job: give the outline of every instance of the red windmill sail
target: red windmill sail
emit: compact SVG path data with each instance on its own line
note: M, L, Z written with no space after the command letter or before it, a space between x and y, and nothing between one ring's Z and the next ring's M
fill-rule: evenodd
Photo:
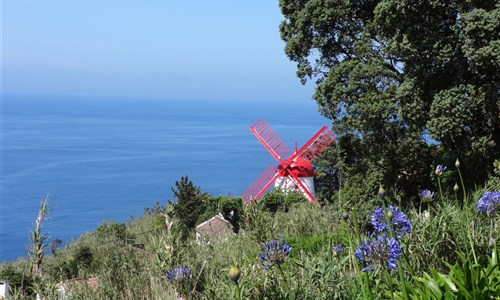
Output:
M250 130L271 154L276 160L280 160L289 152L289 148L283 141L267 123L264 119L259 119L254 125L250 126Z
M272 165L268 166L246 190L242 195L243 199L248 202L258 200L278 178L283 177L293 182L296 188L304 194L308 200L316 203L316 199L302 182L299 178L303 169L309 168L303 164L311 164L335 139L334 134L325 126L320 129L307 143L298 150L294 151L292 155L285 159L283 157L288 153L289 149L274 131L263 119L259 119L254 125L250 126L251 131L269 152L279 163L278 168Z

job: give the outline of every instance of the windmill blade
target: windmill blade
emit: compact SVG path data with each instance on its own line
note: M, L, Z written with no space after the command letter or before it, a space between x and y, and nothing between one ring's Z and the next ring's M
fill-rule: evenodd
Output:
M289 175L288 178L289 178L298 186L300 191L304 194L309 201L313 202L317 205L319 205L316 200L314 196L311 194L307 188L298 177L293 175Z
M312 163L327 147L335 141L335 137L333 133L328 130L327 126L323 126L304 146L300 149L294 157L300 156L305 159Z
M261 197L274 182L279 176L279 172L276 172L277 168L271 164L265 169L249 187L245 190L241 196L244 201L249 202L257 200Z
M271 154L275 159L279 161L289 152L289 148L283 141L267 123L264 119L260 118L254 125L250 126L250 130Z

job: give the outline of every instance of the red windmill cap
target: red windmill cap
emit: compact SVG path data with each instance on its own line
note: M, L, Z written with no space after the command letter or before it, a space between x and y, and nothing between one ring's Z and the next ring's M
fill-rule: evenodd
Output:
M316 174L313 169L313 167L311 163L306 159L305 159L300 156L298 156L289 164L285 163L281 164L280 165L277 170L277 172L281 173L284 177L285 176L289 174L294 175L298 177L314 177ZM284 168L285 165L285 170Z
M290 165L290 167L292 171L296 176L301 177L312 177L316 175L316 173L314 172L312 164L307 160L305 159L300 156L298 156Z

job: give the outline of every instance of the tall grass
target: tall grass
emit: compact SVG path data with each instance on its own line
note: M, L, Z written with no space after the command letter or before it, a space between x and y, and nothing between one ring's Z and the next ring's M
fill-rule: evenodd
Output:
M286 211L269 212L259 205L246 208L240 232L219 242L208 244L196 244L194 236L184 241L176 237L176 220L159 211L122 224L106 223L93 233L84 235L53 255L30 261L40 271L32 275L26 272L30 262L24 261L2 265L2 276L9 267L28 278L38 278L45 291L46 299L57 299L56 285L66 282L68 299L176 299L181 296L190 299L403 299L405 290L412 299L440 299L440 295L449 299L479 299L483 291L489 297L500 297L496 288L500 280L497 253L500 233L499 218L477 213L477 200L481 197L483 190L465 195L466 200L458 204L453 197L429 204L424 211L417 203L416 208L402 208L413 226L402 242L402 254L398 261L402 272L379 270L363 272L354 254L360 243L360 237L375 229L370 224L369 213L361 214L357 223L355 211L348 207L336 204L323 207L301 203L293 205ZM282 239L293 248L281 268L262 269L258 254L262 249L262 243ZM180 266L186 266L192 273L185 287L186 292L180 295L179 289L165 278L166 272ZM34 294L18 292L24 287L15 284L11 299L34 299ZM235 283L228 275L231 266L238 266L241 273L235 293ZM85 280L92 277L98 277L98 286L90 286ZM398 205L398 200L389 198L385 199L388 205ZM342 251L333 250L336 245L342 245ZM467 288L473 289L475 294L466 293ZM488 185L489 191L500 187Z

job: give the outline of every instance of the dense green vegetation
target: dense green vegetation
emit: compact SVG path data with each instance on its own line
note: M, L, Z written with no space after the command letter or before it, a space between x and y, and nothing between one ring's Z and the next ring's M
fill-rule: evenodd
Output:
M422 193L421 203L414 207L402 207L400 196L380 189L373 197L380 204L368 205L364 211L357 210L341 192L337 203L318 207L295 193L285 195L277 190L267 193L260 202L245 206L238 197L212 197L204 193L184 176L176 184L178 197L194 191L204 196L191 204L201 207L196 225L219 212L237 217L239 234L231 234L224 240L213 243L196 243L192 229L186 229L184 217L171 201L163 207L157 203L151 208L146 208L143 216L124 223L104 223L93 232L82 236L62 249L52 249L52 254L39 259L23 260L1 265L0 276L11 281L12 299L34 299L36 291L47 299L57 299L57 283L66 282L68 299L176 299L181 296L185 299L459 299L500 299L500 271L497 257L500 239L500 193L500 176L493 176L484 187L473 193L467 193L463 202L454 195L463 193L463 187L442 184L443 198L440 191ZM370 255L367 246L378 238L374 234L367 236L367 232L376 233L385 223L390 230L380 240L394 238L401 253L393 262L395 266L387 270L386 258L391 252L381 252L385 258ZM35 239L33 249L48 249L48 240L40 243ZM97 278L97 285L86 283L88 278ZM500 162L497 162L497 175L500 175ZM47 202L41 207L47 212ZM436 176L442 178L446 172Z
M428 187L432 181L429 170L439 163L451 165L458 156L464 165L462 170L467 188L471 190L478 184L482 184L491 174L493 161L500 156L500 4L496 0L279 0L284 19L280 25L281 39L286 42L285 51L289 59L297 63L297 75L303 83L312 79L316 84L314 98L318 104L320 112L333 121L333 130L337 137L336 146L328 152L320 166L325 169L320 175L328 189L323 191L329 201L334 201L339 185L355 198L366 200L375 192L378 183L397 189L405 202L417 202L418 190Z

